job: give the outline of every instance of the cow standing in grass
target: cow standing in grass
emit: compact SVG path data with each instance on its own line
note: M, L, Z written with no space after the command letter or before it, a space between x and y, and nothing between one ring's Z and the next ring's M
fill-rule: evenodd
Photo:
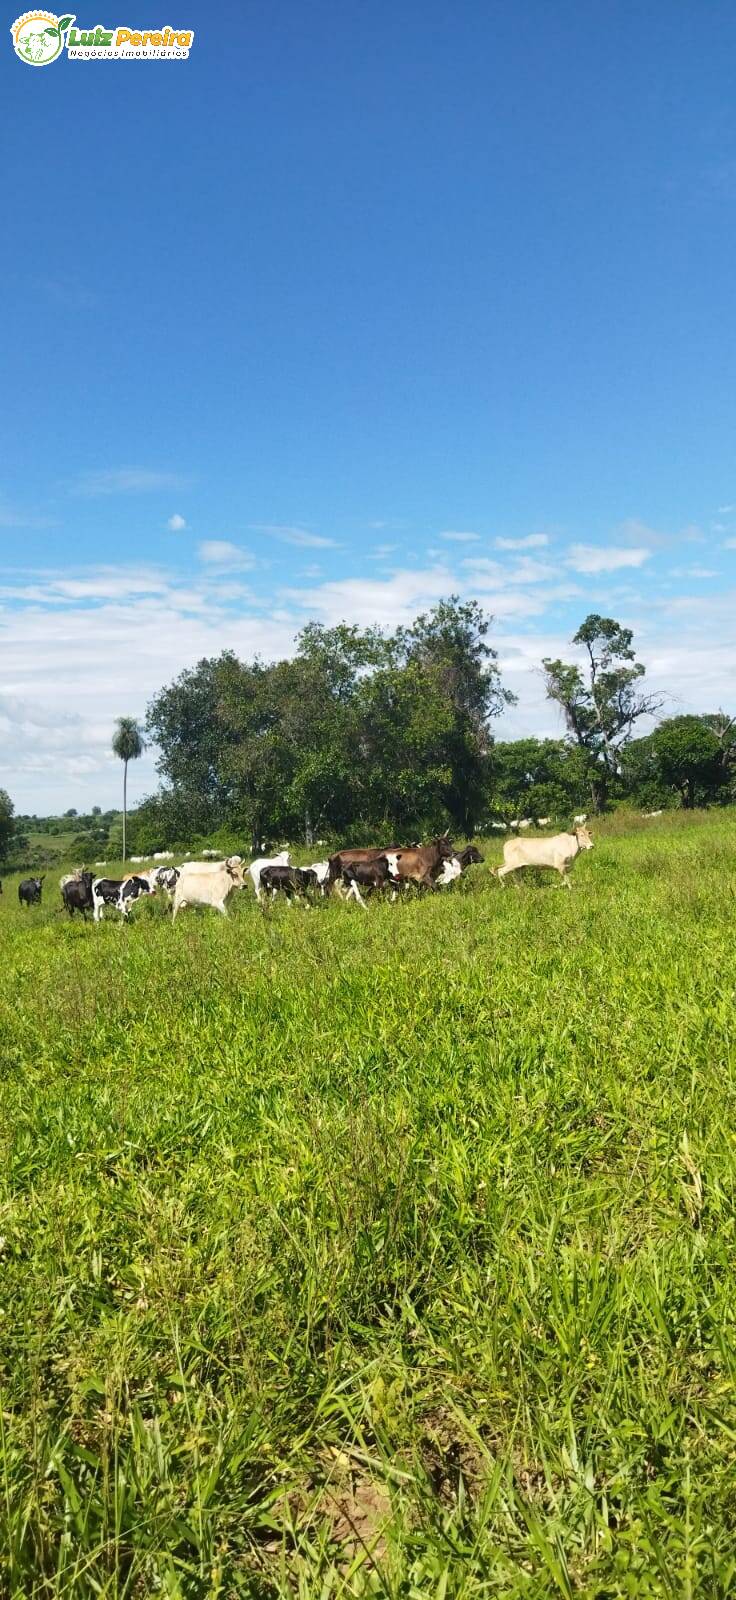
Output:
M496 875L501 881L509 874L527 867L549 868L557 871L570 890L571 886L569 875L570 868L580 851L593 848L593 841L586 827L577 825L571 833L563 833L547 839L514 839L504 843L504 860L502 865L496 869Z
M18 897L20 905L29 906L36 904L41 904L42 892L42 887L45 875L40 878L36 877L21 881L18 887Z

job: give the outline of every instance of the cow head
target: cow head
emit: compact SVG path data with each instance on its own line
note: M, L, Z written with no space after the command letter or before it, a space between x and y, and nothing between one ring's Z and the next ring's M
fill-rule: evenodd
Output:
M577 839L579 848L587 850L594 847L594 842L588 829L583 825L575 827L574 831Z
M448 860L452 858L454 854L454 848L449 838L449 829L444 834L435 839L434 844L438 851L440 859L444 860Z
M229 857L225 863L226 870L235 885L242 888L245 881L243 864L240 857Z

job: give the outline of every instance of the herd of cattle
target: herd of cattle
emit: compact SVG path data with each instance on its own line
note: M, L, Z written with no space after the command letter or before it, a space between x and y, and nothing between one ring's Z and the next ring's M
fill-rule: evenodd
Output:
M347 848L305 868L291 865L288 849L270 857L263 856L246 865L239 854L219 861L186 861L180 866L154 866L123 878L100 877L82 867L60 879L62 903L69 915L92 913L95 923L101 920L106 908L114 909L125 921L137 899L161 892L173 903L173 918L186 906L207 906L227 916L227 901L234 888L243 888L249 876L258 903L283 894L288 904L295 899L308 905L310 897L333 894L366 908L365 895L389 893L392 899L412 884L421 890L435 890L453 883L470 865L482 863L482 854L473 844L458 853L446 833L425 845ZM516 837L503 843L503 863L493 871L500 881L526 867L551 868L570 886L569 871L579 851L594 847L588 828L579 823L569 832L542 839ZM23 879L17 891L21 906L41 904L44 877Z

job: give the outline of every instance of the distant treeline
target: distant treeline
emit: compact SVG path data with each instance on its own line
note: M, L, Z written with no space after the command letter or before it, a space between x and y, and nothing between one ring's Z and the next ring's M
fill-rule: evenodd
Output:
M241 661L231 652L203 661L156 694L148 709L147 732L158 748L162 788L131 817L131 847L137 854L221 832L252 840L351 840L390 835L406 838L446 828L468 837L496 820L545 816L563 821L579 810L598 812L624 800L647 809L728 802L736 796L736 728L727 715L668 717L646 738L633 737L640 718L661 713L664 698L643 692L644 667L635 658L631 632L611 619L590 615L573 638L585 665L548 659L540 663L548 694L562 709L567 732L561 739L494 741L492 722L514 698L502 683L497 653L489 641L491 620L477 603L450 598L389 635L376 628L307 626L298 637L295 657L268 665Z
M200 662L155 695L147 711L147 735L157 746L162 787L129 816L129 851L138 855L220 835L256 845L263 840L362 842L391 835L404 840L448 828L458 836L471 836L497 820L547 817L564 824L578 811L599 812L624 801L644 810L736 801L736 724L726 713L666 717L645 738L634 737L640 718L660 715L665 698L643 692L644 667L636 660L631 632L609 618L589 615L574 637L578 662L544 659L540 664L548 696L560 706L567 734L560 739L493 740L493 721L514 698L502 683L497 653L489 641L491 620L476 603L450 598L391 635L375 628L310 624L300 633L294 657L271 664L240 661L231 651ZM20 834L76 830L72 852L81 859L117 858L123 846L119 812L66 813L63 819L13 818L10 800L0 791L0 860Z

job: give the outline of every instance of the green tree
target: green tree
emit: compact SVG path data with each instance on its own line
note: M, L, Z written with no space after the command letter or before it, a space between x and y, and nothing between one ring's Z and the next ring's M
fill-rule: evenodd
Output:
M13 839L15 826L14 819L14 806L5 789L0 789L0 862L7 858Z
M472 832L486 793L491 736L489 722L508 705L514 703L515 697L502 687L496 651L486 642L492 621L476 601L461 602L456 595L439 602L428 614L419 616L410 628L397 631L396 644L406 661L432 677L433 693L439 690L447 707L449 722L444 739L443 762L448 775L442 789L442 798L455 828L468 835Z
M564 740L527 738L494 744L490 758L490 784L491 810L505 818L546 816L561 818L579 810L588 779L587 754Z
M610 618L590 613L575 635L572 644L581 646L585 654L585 667L547 658L543 660L547 696L561 706L570 737L587 754L590 790L593 807L598 813L605 808L610 790L620 770L622 749L630 738L635 723L643 716L654 714L661 707L663 696L641 693L638 686L646 668L635 658L632 631Z
M127 827L127 773L129 761L140 758L145 747L143 736L136 720L131 717L118 717L112 740L112 750L124 763L123 804L122 860L126 861Z
M723 780L720 757L721 752L717 736L701 717L694 715L682 715L662 722L653 733L651 740L652 749L664 783L679 794L683 808L692 809L698 801L706 801L714 796Z

